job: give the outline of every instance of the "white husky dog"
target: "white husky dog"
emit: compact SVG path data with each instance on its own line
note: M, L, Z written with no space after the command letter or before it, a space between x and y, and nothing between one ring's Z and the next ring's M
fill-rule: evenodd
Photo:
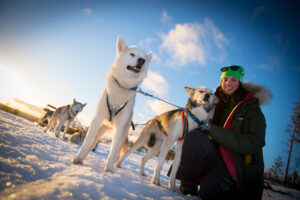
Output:
M200 125L206 123L213 111L214 106L217 100L211 90L205 87L201 87L196 89L185 87L185 89L190 97L187 105L185 109L178 109L166 112L157 116L153 119L147 122L146 126L143 128L139 137L130 149L126 151L122 158L116 163L119 168L123 160L132 152L143 146L148 142L149 149L147 155L142 158L140 169L140 175L144 175L144 166L148 160L156 155L160 152L154 174L151 183L158 185L160 184L160 173L167 154L171 146L177 141L175 157L169 182L169 187L174 190L176 190L175 181L176 173L180 163L183 141L178 139L182 138L186 134Z
M55 128L54 130L56 138L57 137L59 137L59 134L62 128L63 124L67 121L67 123L63 134L63 138L64 138L67 131L71 124L74 120L78 113L82 111L82 109L87 105L76 101L75 97L72 105L68 105L57 108L55 112L53 114L47 126L44 131L46 133L49 127Z
M71 162L75 164L81 164L89 152L93 149L99 138L103 136L105 132L113 128L115 129L110 151L104 170L106 172L113 172L114 161L118 159L121 152L127 150L127 141L128 133L132 118L136 94L135 89L143 80L147 74L149 63L151 59L151 54L146 55L143 51L136 47L127 47L122 38L118 36L118 40L116 46L116 58L113 63L106 78L106 83L105 88L101 93L95 115L90 125L90 127L85 140L75 158L73 158Z

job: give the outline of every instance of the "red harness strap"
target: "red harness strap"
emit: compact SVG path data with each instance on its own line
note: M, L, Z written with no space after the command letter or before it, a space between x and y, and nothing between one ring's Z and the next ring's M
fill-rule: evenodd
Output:
M238 182L237 173L237 169L235 164L227 148L223 147L220 144L220 151L226 166L232 177L234 181ZM233 118L233 116L238 107L247 100L251 99L254 96L250 93L248 93L246 97L233 108L235 109L232 110L225 123L224 126L225 129L229 129Z
M185 130L185 122L184 115L184 111L183 109L181 113L182 119L182 124L183 134ZM184 141L184 136L180 138L179 137L178 141Z

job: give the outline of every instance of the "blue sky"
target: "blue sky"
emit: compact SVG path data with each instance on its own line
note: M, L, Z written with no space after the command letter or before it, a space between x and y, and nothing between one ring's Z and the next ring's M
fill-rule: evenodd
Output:
M122 36L127 45L134 45L153 55L147 80L140 87L146 91L180 106L185 106L188 97L183 86L195 87L206 86L214 90L219 85L220 73L219 69L226 65L236 64L244 66L246 73L243 80L249 81L266 86L274 94L270 104L262 107L267 122L266 141L264 152L266 167L270 167L279 154L285 159L289 149L284 144L288 139L285 130L292 114L292 109L300 94L299 83L300 72L299 33L299 4L294 1L195 1L142 0L138 1L44 1L40 0L16 1L2 1L0 3L0 98L4 100L16 97L33 104L44 107L47 103L58 106L70 104L74 97L79 101L87 104L82 113L86 119L92 118L101 91L104 87L106 74L115 57L115 48L118 35ZM133 119L138 122L143 122L171 107L138 94ZM299 146L292 153L299 153Z

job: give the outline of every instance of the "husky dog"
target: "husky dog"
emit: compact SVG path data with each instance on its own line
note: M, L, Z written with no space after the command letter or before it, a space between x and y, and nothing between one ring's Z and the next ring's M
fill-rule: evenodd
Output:
M86 133L83 133L81 129L80 131L75 133L69 137L67 138L63 138L73 143L80 145L82 145L83 142L86 136ZM97 143L93 150L91 151L95 151L98 145L98 143Z
M159 115L147 122L146 126L143 128L139 137L130 149L126 151L122 158L115 164L120 167L123 160L132 152L143 146L148 142L149 151L148 151L147 155L142 158L140 169L140 175L144 175L144 166L148 160L156 155L160 152L154 174L151 183L158 185L160 184L160 173L167 154L171 146L177 141L175 157L169 182L169 187L176 191L175 182L176 173L180 163L183 141L179 139L192 130L196 128L202 123L206 123L214 109L214 105L218 102L216 98L211 90L205 87L201 87L196 89L185 87L185 89L190 97L187 105L185 109L178 109L166 112Z
M65 139L73 143L80 145L82 144L86 135L86 134L81 131L77 132L72 135L68 138Z
M116 58L113 63L106 78L106 83L105 88L101 93L95 115L90 125L89 130L81 147L75 158L73 158L71 162L75 164L81 164L86 156L94 147L99 138L103 136L105 132L113 128L115 132L113 138L109 155L106 162L104 170L106 172L113 172L113 167L114 163L119 157L120 153L127 150L127 142L128 133L132 118L137 86L141 83L146 76L151 58L151 54L146 55L143 51L136 47L127 47L122 38L118 37L116 48Z
M54 112L54 111L51 110L47 108L42 109L46 112L42 119L38 122L39 123L37 124L41 126L47 119L48 121L48 125L49 123L49 121Z
M55 126L55 136L58 137L64 123L67 121L67 122L63 135L63 139L69 127L79 112L83 111L81 110L87 105L76 101L76 99L74 99L72 105L68 105L57 108L55 112L53 114L47 126L44 131L46 133L49 127L52 126L53 129ZM58 126L57 124L58 121Z

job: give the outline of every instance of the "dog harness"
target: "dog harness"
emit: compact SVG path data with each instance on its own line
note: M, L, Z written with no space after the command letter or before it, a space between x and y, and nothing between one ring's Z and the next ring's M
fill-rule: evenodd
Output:
M108 94L106 95L107 99L106 97L107 103L107 105L109 113L109 121L112 121L112 118L116 116L120 111L122 111L123 108L127 105L128 101L122 105L119 106L114 108L109 102Z
M188 121L185 110L182 110L181 112L182 122L182 126L183 132L182 137L179 138L178 141L184 141L185 138L188 132Z
M109 121L112 121L113 116L114 117L127 105L128 101L122 105L115 107L112 106L109 102L108 92L107 94L106 92L106 100L109 113ZM114 77L114 79L118 86L123 89L134 91L138 88L137 86L130 88L126 88L122 86L118 80ZM135 129L133 125L133 131ZM134 124L130 124L132 125Z
M74 114L71 106L69 104L68 107L70 107L70 111L68 113L68 120L70 120L74 118L75 118L75 114ZM71 110L71 114L70 112Z
M67 111L65 110L70 108L70 110L68 112L68 120L70 120L74 118L75 116L75 114L74 114L72 109L70 105L67 105L65 108L61 107L57 109L62 113L66 112ZM71 110L71 114L70 112Z
M199 126L203 125L204 123L197 118L188 108L187 111L187 112L191 117L198 125Z
M237 173L237 169L235 164L232 158L232 157L229 152L228 149L220 145L219 147L220 149L221 154L226 166L232 177L235 182L238 183ZM235 106L228 117L224 125L225 130L226 129L229 129L233 118L233 116L239 106L246 101L252 98L254 96L250 93L248 93L246 97Z
M165 128L162 126L161 121L157 118L159 117L155 117L154 119L157 124L157 125L161 131L162 131L165 136L167 136L167 132Z
M184 109L186 110L182 110L181 114L182 118L183 135L182 137L177 140L180 141L184 141L184 139L188 133L189 132L188 129L188 122L187 115L189 115L193 120L195 122L200 126L204 124L205 123L201 121L188 109Z

